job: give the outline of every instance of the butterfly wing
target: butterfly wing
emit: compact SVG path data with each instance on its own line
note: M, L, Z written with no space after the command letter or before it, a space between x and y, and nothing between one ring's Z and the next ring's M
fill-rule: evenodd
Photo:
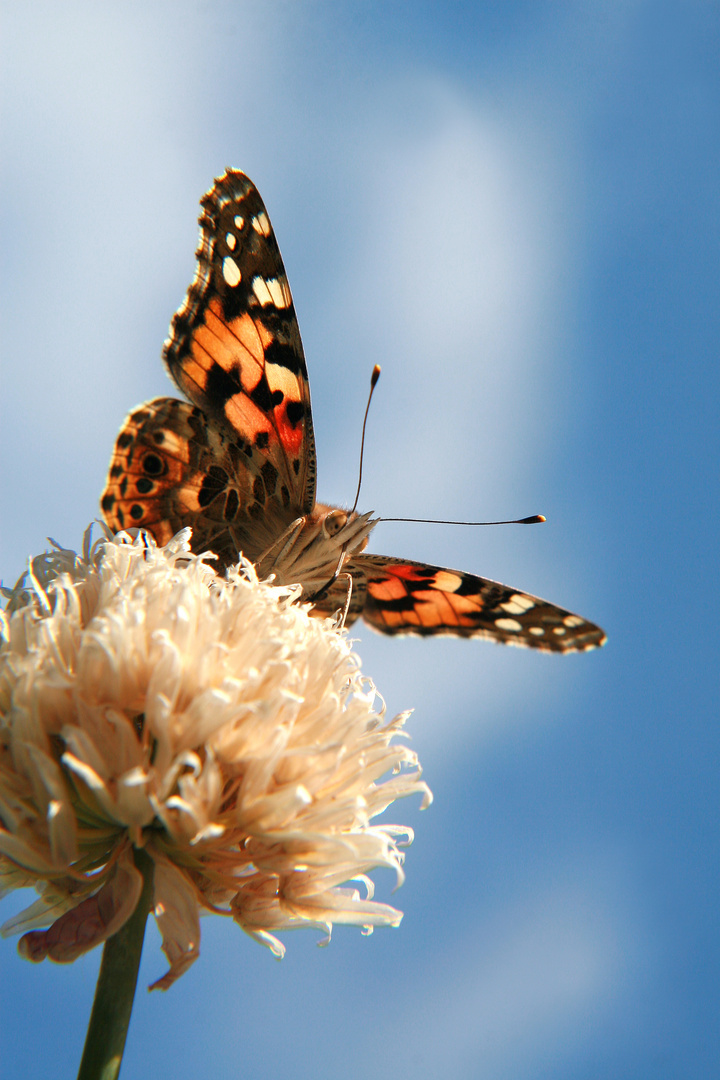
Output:
M295 312L280 252L265 207L254 185L242 172L228 170L203 198L196 272L183 304L174 317L163 354L169 373L192 404L162 399L146 404L128 416L116 444L101 505L109 525L114 529L135 525L148 528L161 544L182 526L193 525L193 549L217 551L223 563L236 560L239 549L251 558L258 556L296 518L310 512L315 504L316 460L307 372Z
M218 569L237 561L241 549L253 560L275 540L284 526L277 516L266 511L276 482L272 465L256 450L249 446L243 451L220 430L213 427L198 407L175 399L159 398L141 405L126 418L115 444L101 505L107 523L114 532L134 526L147 529L160 545L167 543L181 528L192 526L192 547L197 552L211 550L218 556ZM256 517L253 530L243 524L246 516Z
M481 577L449 569L377 555L362 554L353 558L350 569L354 580L358 575L365 599L361 617L373 628L385 634L448 635L464 637L484 637L495 641L555 652L585 651L604 644L606 637L600 628L581 617L536 597Z
M170 337L165 343L164 358L169 372L182 391L216 425L238 439L243 447L248 442L278 469L279 484L287 487L292 505L311 512L315 499L316 462L307 371L294 307L279 248L262 199L254 185L243 172L228 170L202 199L201 234L195 277L183 305L173 318Z

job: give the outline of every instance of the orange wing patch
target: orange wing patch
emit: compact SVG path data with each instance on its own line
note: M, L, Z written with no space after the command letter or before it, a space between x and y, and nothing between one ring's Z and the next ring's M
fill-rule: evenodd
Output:
M368 580L367 593L373 603L367 603L365 615L367 621L371 612L376 616L370 624L381 621L388 632L412 632L412 626L419 633L437 632L439 628L445 628L447 632L464 628L471 632L475 624L471 616L477 611L477 602L455 593L462 583L462 576L442 569L430 574L430 568L417 568L410 563L390 567L385 578Z
M195 331L190 348L190 352L181 369L182 388L189 396L208 393L209 376L216 364L225 372L236 372L238 385L241 381L240 372L245 376L242 380L250 389L262 377L263 351L259 334L252 319L247 315L235 320L231 326L223 320L218 302L212 301L205 314L205 320ZM257 373L254 383L251 374L253 367Z

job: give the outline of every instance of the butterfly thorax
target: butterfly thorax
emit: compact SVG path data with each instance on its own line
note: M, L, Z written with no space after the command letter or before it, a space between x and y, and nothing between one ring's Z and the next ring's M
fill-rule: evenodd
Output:
M279 584L302 583L304 597L309 598L321 592L333 583L347 561L366 547L369 535L378 519L374 519L371 512L360 514L323 504L316 504L312 512L293 521L276 541L255 560L256 569L262 578L273 574Z

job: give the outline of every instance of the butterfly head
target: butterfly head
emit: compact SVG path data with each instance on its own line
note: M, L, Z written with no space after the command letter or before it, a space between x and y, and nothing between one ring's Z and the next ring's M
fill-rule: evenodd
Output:
M318 503L306 520L306 528L313 533L319 528L318 542L337 552L338 556L343 552L350 554L362 551L367 546L369 534L380 519L373 518L372 512L360 514L355 511L348 511Z
M321 529L324 539L329 540L335 537L347 526L350 515L342 509L337 508L328 511L321 520ZM358 514L352 514L353 518L357 518Z

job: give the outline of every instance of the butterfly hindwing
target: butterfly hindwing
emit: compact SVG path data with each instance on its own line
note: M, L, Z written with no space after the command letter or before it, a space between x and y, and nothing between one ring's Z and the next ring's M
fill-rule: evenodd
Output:
M134 526L148 529L160 545L168 542L181 528L192 526L194 550L211 550L217 554L220 568L237 561L239 544L250 558L256 557L281 533L287 522L275 512L270 494L274 489L274 468L262 455L248 447L243 453L223 431L208 424L198 407L172 398L159 398L141 405L128 416L117 439L101 504L106 521L115 532ZM249 508L253 527L248 528L240 507Z
M465 637L483 637L499 642L555 652L583 651L605 644L605 634L601 629L581 617L534 596L472 574L410 561L362 553L352 560L353 571L363 575L365 597L362 615L365 622L378 631L389 634L439 635L444 634Z

